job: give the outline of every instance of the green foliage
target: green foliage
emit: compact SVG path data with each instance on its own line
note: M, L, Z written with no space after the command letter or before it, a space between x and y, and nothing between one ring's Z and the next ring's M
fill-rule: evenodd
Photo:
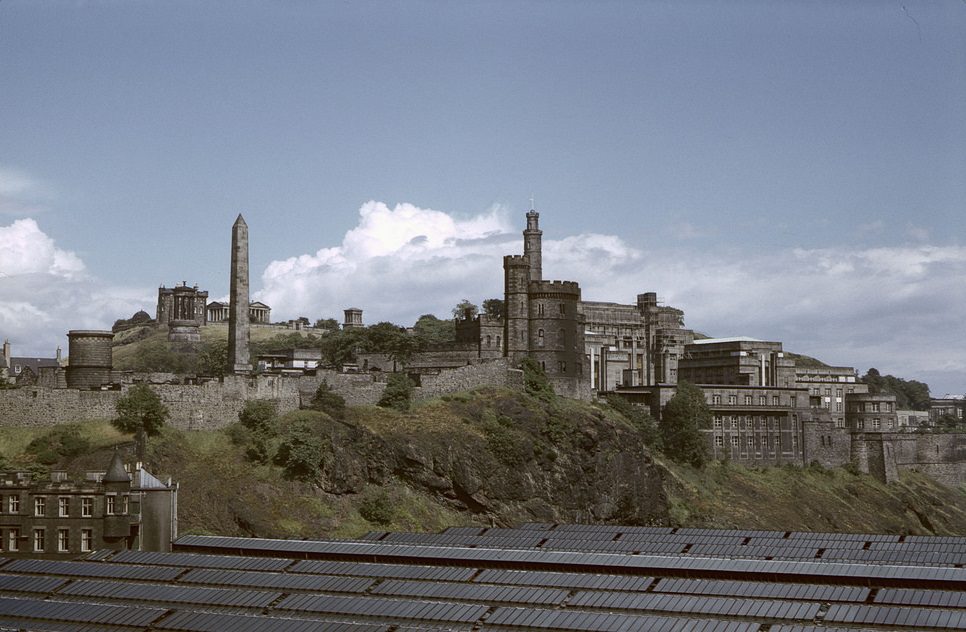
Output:
M345 330L335 331L328 335L323 337L319 344L324 364L340 370L347 364L355 362L357 350L364 349L365 337L364 329L353 328Z
M414 330L416 335L424 345L443 345L452 343L456 341L455 326L453 320L442 320L431 314L426 314L419 317L414 325Z
M929 388L927 384L914 380L907 380L890 375L881 375L877 369L871 367L866 374L859 379L868 385L870 394L890 394L895 396L897 409L928 410L931 398Z
M239 421L242 426L253 432L265 434L269 436L274 436L277 432L277 414L276 403L271 400L248 400L239 414Z
M484 315L494 318L503 318L504 300L497 298L491 298L483 301L482 306Z
M482 429L487 440L487 446L489 450L500 462L509 467L517 467L523 465L532 458L532 452L531 443L525 433L516 429L512 420L502 415L497 416L488 411L484 419Z
M162 338L147 340L137 346L133 356L126 365L117 368L127 369L139 372L194 373L196 368L196 355L189 351L180 351L173 349L168 341Z
M410 361L414 355L422 349L422 342L418 337L411 335L403 328L388 322L380 322L363 330L364 348L369 352L386 354L394 361L404 365Z
M234 442L244 447L246 458L252 462L265 464L270 461L273 452L271 445L278 434L277 412L275 402L268 400L248 400L239 415L239 422L240 430L233 430L231 435Z
M673 460L682 463L687 463L698 468L702 467L707 457L707 447L703 436L699 429L711 426L712 414L701 389L686 382L679 382L675 396L670 399L665 407L660 427L665 454Z
M386 490L382 489L372 492L367 492L361 502L358 510L360 515L366 520L371 523L386 526L390 525L395 518L396 514L392 503Z
M524 386L527 393L542 400L549 402L554 400L556 396L552 386L549 381L543 369L536 361L528 357L521 362L521 368L524 374Z
M159 396L148 386L144 384L137 384L129 389L126 394L119 398L116 403L116 416L111 422L121 432L135 433L138 459L143 461L146 445L147 437L159 435L169 416L168 410L162 403Z
M462 299L452 310L452 314L455 319L472 319L478 314L479 310L478 306L466 299Z
M317 329L322 329L330 331L335 331L339 330L339 325L338 321L334 318L320 318L315 322L314 327Z
M410 408L414 385L411 379L404 373L394 373L389 376L387 384L382 396L377 404L380 407L389 408L403 412L407 412Z
M613 394L608 396L606 401L610 407L622 416L635 428L640 431L647 446L660 451L663 447L663 440L657 424L646 408L634 405L624 398Z
M90 441L82 435L79 427L75 424L68 424L54 427L48 432L32 440L26 447L25 452L33 456L39 462L45 465L52 465L58 462L63 458L72 458L88 452L91 447Z
M344 398L333 390L324 380L317 389L309 405L310 409L319 411L327 414L334 419L341 421L345 419L346 407L346 403Z
M298 480L309 481L316 480L320 475L324 466L324 462L327 445L327 441L312 430L308 424L298 423L290 427L280 442L272 462L282 467L285 477L291 480Z
M226 375L228 359L228 344L227 340L221 339L215 339L203 344L197 356L196 363L196 367L198 374L207 376L222 377Z

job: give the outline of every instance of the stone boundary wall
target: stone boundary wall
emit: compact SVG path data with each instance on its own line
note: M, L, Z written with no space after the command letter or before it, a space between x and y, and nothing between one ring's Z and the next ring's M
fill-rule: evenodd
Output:
M187 430L216 429L235 422L246 401L254 399L275 400L280 414L295 410L311 399L321 382L325 381L351 405L371 405L380 400L388 375L344 374L333 371L320 371L314 376L228 376L222 381L211 381L200 385L152 384L151 388L157 393L170 413L169 423L176 428ZM122 390L88 391L40 387L0 390L0 426L54 426L60 424L114 418L116 401L130 386L126 384ZM523 386L522 371L508 370L506 360L500 360L462 367L435 375L422 375L422 386L415 390L414 399L422 400L486 385L519 388Z

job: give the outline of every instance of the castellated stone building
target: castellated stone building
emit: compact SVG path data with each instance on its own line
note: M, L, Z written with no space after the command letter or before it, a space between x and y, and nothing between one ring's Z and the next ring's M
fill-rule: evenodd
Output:
M569 396L585 398L589 396L584 368L584 325L579 310L581 296L578 282L569 281L545 281L542 277L542 232L539 228L539 213L531 209L527 214L527 227L524 231L524 254L504 256L504 354L514 366L528 356L540 365L558 393Z

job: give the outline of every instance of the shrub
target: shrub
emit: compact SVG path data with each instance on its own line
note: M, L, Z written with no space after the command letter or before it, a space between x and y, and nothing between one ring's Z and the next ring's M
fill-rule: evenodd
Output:
M307 425L297 424L282 438L274 457L274 463L282 467L286 478L297 480L311 481L317 479L321 474L324 464L326 448L326 442L322 437L312 433Z
M702 467L707 457L707 448L704 437L700 431L700 427L710 427L712 415L701 389L686 382L680 382L674 396L670 399L665 407L660 427L665 454L677 462L690 464L695 467Z
M317 389L309 405L310 409L319 411L327 414L334 419L341 421L345 419L346 405L345 399L337 393L323 380Z
M71 424L56 427L44 434L34 439L26 446L25 451L34 456L37 461L45 465L51 465L58 462L62 458L71 458L85 453L90 450L90 441L81 434L79 427Z
M622 397L615 395L609 395L606 399L608 405L622 416L635 428L642 433L645 444L654 449L661 450L663 445L661 434L656 422L646 408L634 405Z
M363 518L371 523L386 526L392 523L395 516L395 512L390 499L387 493L383 488L377 491L366 495L361 502L359 508L359 513Z
M524 376L524 386L527 393L533 396L548 402L554 400L556 395L542 367L534 360L528 357L523 359L521 366Z
M403 412L407 412L410 408L414 385L406 373L394 373L389 376L387 385L382 396L377 404L380 407L394 409Z

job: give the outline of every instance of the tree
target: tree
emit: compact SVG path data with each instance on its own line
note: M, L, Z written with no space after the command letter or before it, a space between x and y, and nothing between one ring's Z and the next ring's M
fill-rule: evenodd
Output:
M272 440L278 435L277 411L275 402L268 400L248 400L238 415L240 424L245 430L238 435L240 443L244 446L246 457L251 461L258 463L267 463L270 458Z
M907 380L890 375L882 375L876 368L870 368L866 374L859 379L868 385L870 394L889 394L896 397L896 405L898 409L929 410L931 395L927 384L914 380Z
M315 322L314 327L318 329L322 329L331 331L335 331L339 330L339 325L338 321L334 318L320 318Z
M688 463L697 468L702 467L707 457L707 446L700 428L711 426L712 414L701 389L687 382L679 382L676 393L665 406L660 426L665 455L678 462Z
M365 341L365 334L363 329L336 330L327 336L323 336L319 344L323 358L326 364L334 367L338 370L342 369L344 365L355 361L357 350L361 348Z
M319 411L327 414L334 419L340 421L345 419L346 405L345 399L331 388L326 381L322 381L318 387L309 405L310 409Z
M454 324L452 320L442 320L431 314L425 314L419 317L414 325L414 330L423 345L439 345L452 343L456 340Z
M489 317L503 319L504 302L502 299L496 298L491 298L483 301L482 305L484 314Z
M406 373L394 373L389 376L387 384L382 396L377 404L379 407L390 408L403 412L407 412L410 408L414 385Z
M452 310L453 317L459 319L466 319L468 320L474 318L478 313L478 306L466 299L462 299Z
M307 424L297 423L289 431L282 440L273 459L275 464L282 467L286 478L297 480L311 481L318 477L323 468L327 444L325 439L312 431Z
M216 339L208 342L203 345L197 357L197 370L199 374L208 376L219 377L225 377L228 360L228 345L227 340L221 339Z
M169 415L169 411L162 403L159 396L148 386L144 384L137 384L129 389L125 395L118 399L115 407L117 415L112 421L113 425L123 432L135 434L138 461L144 462L147 437L159 435Z

